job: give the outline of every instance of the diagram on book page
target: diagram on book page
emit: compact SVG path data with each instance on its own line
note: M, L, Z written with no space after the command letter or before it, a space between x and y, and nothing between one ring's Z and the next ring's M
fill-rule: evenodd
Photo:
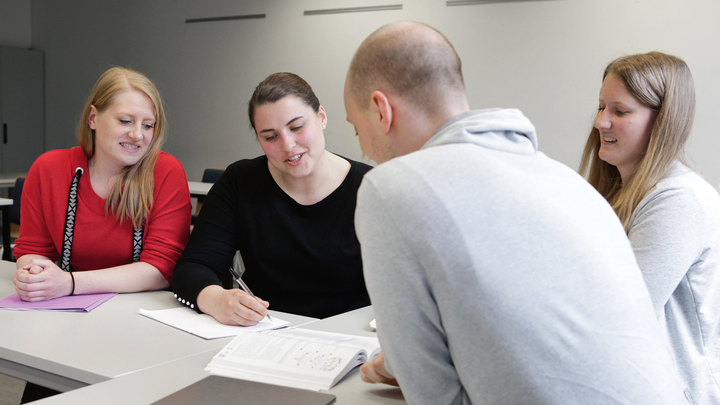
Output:
M237 361L241 359L254 362L260 361L276 364L283 367L310 370L326 373L334 373L343 367L357 354L355 349L328 344L322 342L293 339L283 336L261 333L249 333L238 342L237 348L228 353L221 353L217 356L222 357L226 356Z
M342 365L343 358L335 355L334 352L337 347L333 348L326 345L315 343L300 343L301 347L297 347L296 351L287 353L293 357L289 361L290 365L300 368L305 369L319 370L325 372L332 372Z

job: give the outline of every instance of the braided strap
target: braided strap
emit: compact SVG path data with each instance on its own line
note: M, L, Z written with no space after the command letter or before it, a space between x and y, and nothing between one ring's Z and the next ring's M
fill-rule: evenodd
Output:
M60 268L65 271L71 271L70 262L76 214L77 208L79 179L83 173L83 168L78 167L70 187L68 199L65 227L63 238L63 248Z
M143 247L143 239L142 241L143 233L143 228L139 229L134 229L133 234L133 253L132 262L134 263L140 261L140 255L142 251Z

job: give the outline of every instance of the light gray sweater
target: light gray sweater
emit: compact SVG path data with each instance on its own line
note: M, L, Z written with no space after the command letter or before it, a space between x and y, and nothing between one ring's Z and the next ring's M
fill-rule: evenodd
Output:
M699 405L720 404L720 197L715 189L698 175L677 161L665 177L645 196L631 217L628 235L651 296L656 314L667 332L681 376L690 389L694 402Z
M611 207L584 179L568 168L537 151L534 126L518 110L482 110L462 114L444 125L421 150L381 164L366 175L359 191L355 227L361 244L365 278L377 318L377 330L389 371L395 375L409 404L686 404L681 383L625 232Z

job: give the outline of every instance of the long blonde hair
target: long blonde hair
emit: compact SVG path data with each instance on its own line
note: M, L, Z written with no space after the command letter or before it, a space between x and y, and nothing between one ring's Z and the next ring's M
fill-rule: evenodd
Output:
M116 183L110 192L105 206L106 214L112 213L118 221L122 222L127 219L131 220L135 229L141 229L148 218L153 202L154 180L154 168L163 141L166 124L166 119L161 99L158 91L152 82L143 74L127 68L114 67L107 70L97 81L84 107L78 126L77 134L80 145L88 158L92 157L95 152L95 131L90 128L88 122L91 106L95 106L98 112L106 110L113 102L116 95L129 90L139 90L148 96L154 104L155 112L155 123L153 136L147 151L139 161L133 165L124 167Z
M621 80L627 90L640 102L657 113L651 130L649 142L646 152L629 178L623 183L617 168L601 160L598 155L601 143L599 132L595 127L591 130L583 153L579 172L609 201L627 231L632 214L645 195L662 179L673 162L677 160L684 162L684 149L691 130L695 108L695 93L692 75L684 61L676 57L658 52L623 56L610 63L604 71L603 80L610 74Z

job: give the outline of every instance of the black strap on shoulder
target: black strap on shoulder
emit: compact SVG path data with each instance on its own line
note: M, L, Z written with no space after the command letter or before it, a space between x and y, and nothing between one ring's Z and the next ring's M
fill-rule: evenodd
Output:
M60 268L65 271L71 271L70 260L74 231L75 219L77 208L78 186L80 178L83 173L83 169L79 167L76 170L70 187L68 199L65 227L63 238L63 248Z
M133 257L132 259L133 263L140 261L140 255L142 251L143 247L143 228L139 229L134 229L133 236Z
M63 248L60 265L61 269L65 271L72 271L70 260L71 255L75 221L77 209L79 181L84 169L77 167L69 191L65 227L63 238ZM143 228L133 230L133 253L132 262L138 262L143 248Z

